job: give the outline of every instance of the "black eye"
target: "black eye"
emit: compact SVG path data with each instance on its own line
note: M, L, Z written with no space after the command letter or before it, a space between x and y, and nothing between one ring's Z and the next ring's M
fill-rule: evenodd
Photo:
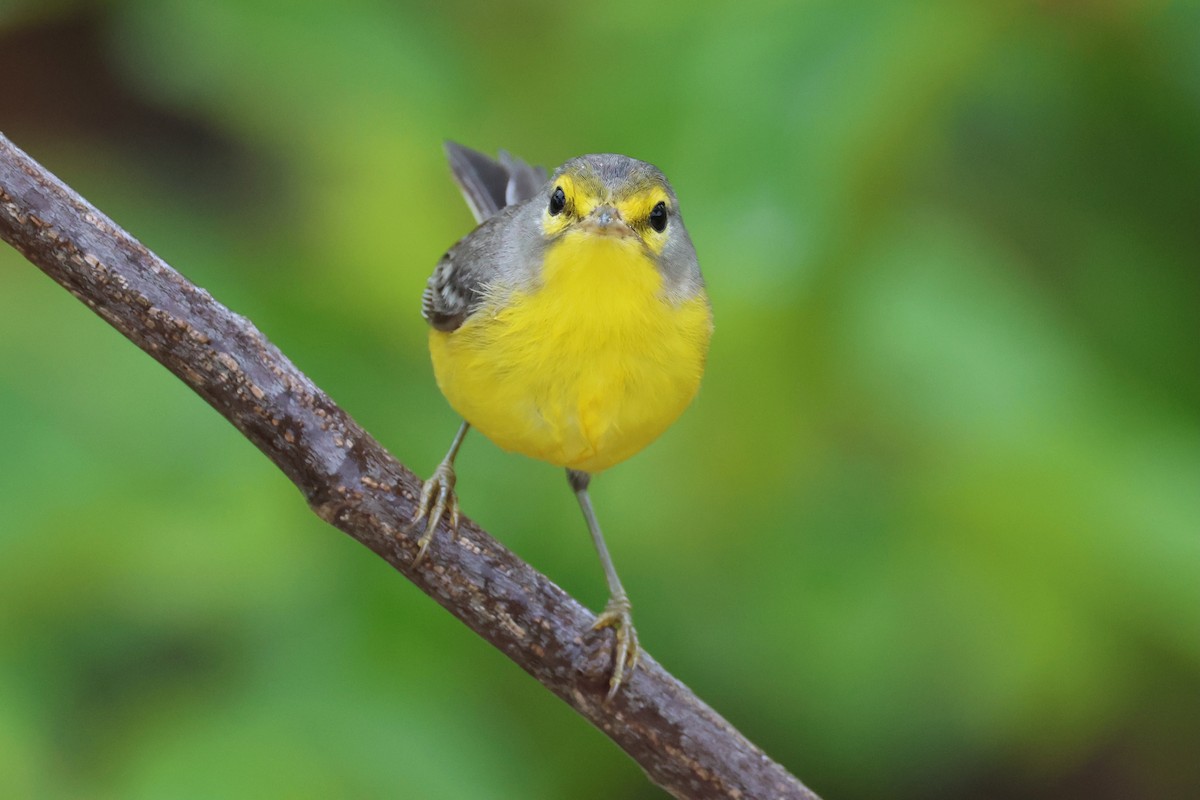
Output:
M550 215L557 215L561 213L565 206L565 193L561 187L556 187L550 199L548 211Z
M668 218L667 210L664 202L659 202L653 208L649 216L649 222L651 227L656 231L661 233L666 229Z

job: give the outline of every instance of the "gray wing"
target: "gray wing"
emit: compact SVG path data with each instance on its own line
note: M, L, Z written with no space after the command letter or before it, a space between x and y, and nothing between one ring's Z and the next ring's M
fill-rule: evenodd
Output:
M447 251L439 261L428 281L422 296L422 317L433 327L442 331L452 331L458 328L477 307L482 297L485 281L482 265L476 262L468 237ZM478 234L481 228L477 228L473 234Z
M511 217L505 210L535 195L548 178L544 169L531 166L501 150L497 160L447 140L445 147L453 175L479 224L475 230L447 252L439 262L429 280L422 296L422 317L437 330L450 331L457 329L479 305L489 275L493 270L499 239L504 232L503 221Z

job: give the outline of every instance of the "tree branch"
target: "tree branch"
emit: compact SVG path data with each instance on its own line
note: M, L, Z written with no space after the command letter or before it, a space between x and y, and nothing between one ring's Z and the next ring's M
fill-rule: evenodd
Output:
M444 531L433 540L427 560L414 570L415 539L406 531L420 483L244 318L225 308L170 267L0 134L0 236L124 335L174 373L233 424L297 485L316 514L369 548L609 736L642 766L652 780L679 798L817 798L646 654L631 680L608 705L603 702L611 665L611 633L586 634L595 616L470 521L464 519L457 538Z

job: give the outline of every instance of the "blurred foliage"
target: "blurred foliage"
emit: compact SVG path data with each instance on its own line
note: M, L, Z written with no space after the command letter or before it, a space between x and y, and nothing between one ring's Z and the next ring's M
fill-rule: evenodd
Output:
M1194 798L1200 783L1200 10L1190 2L893 2L512 4L212 0L8 1L0 5L0 124L7 135L217 298L248 317L406 463L428 473L457 425L431 379L418 296L437 256L472 225L442 160L444 137L492 152L500 146L549 166L583 152L620 151L658 163L675 182L709 282L719 327L700 399L660 442L597 481L595 496L648 649L776 758L829 798ZM614 746L367 552L319 523L280 474L202 401L6 247L0 255L0 790L8 797L497 797L645 798L661 796ZM459 486L466 512L587 603L603 604L603 577L560 471L499 451L477 435L463 449Z

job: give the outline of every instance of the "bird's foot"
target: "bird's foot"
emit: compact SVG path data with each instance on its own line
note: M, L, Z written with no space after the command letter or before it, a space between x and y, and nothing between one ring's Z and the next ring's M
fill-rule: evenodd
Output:
M431 477L424 482L416 513L409 527L410 532L415 530L422 520L428 518L424 531L418 541L418 551L414 560L414 566L419 565L425 556L429 545L440 521L448 512L450 528L453 534L457 534L459 522L459 509L457 496L454 490L456 476L452 464L444 461L437 468Z
M612 700L623 682L636 669L640 654L635 627L632 622L631 605L627 597L622 593L610 597L605 609L597 618L592 627L593 631L606 627L614 627L616 638L614 668L610 679L606 702ZM625 669L628 662L628 676Z

